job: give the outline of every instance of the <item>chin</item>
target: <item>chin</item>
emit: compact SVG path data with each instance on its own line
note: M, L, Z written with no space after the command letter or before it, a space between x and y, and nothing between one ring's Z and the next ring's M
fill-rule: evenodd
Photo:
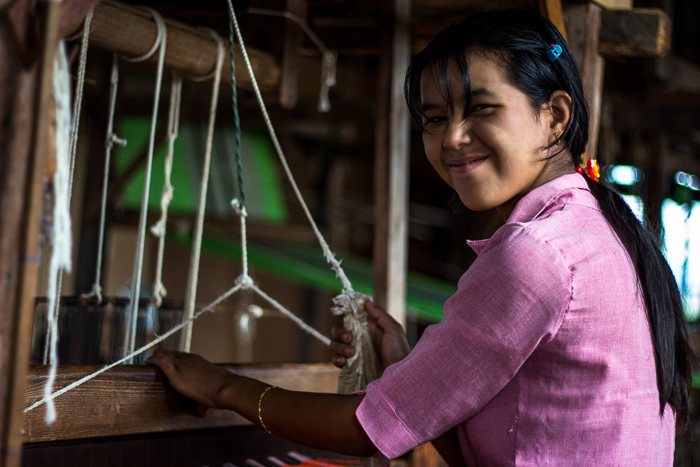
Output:
M468 209L474 211L485 211L496 207L496 205L492 203L489 203L483 200L476 200L472 198L468 198L466 197L460 196L460 201L461 199L463 205Z

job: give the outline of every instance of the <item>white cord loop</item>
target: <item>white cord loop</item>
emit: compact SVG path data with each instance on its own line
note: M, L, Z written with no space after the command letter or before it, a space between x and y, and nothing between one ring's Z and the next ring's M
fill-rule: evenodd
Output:
M159 47L158 64L155 87L148 152L145 169L145 179L142 197L137 242L136 254L133 271L127 331L125 335L124 346L126 353L134 353L135 349L141 283L146 235L148 206L155 140L157 117L161 91L162 79L167 41L167 29L163 20L159 13L147 7L142 7L152 13L158 27L158 37L156 42ZM144 56L136 60L145 59L151 58Z
M162 44L164 50L167 33L167 27L163 18L160 13L150 7L142 6L137 7L144 10L151 14L157 26L157 34L153 45L147 53L139 57L128 57L122 56L127 62L138 63L146 61L152 57Z
M188 319L194 315L194 311L196 298L203 231L204 216L206 208L206 199L211 161L211 155L213 144L213 137L221 78L221 74L225 56L225 48L223 39L211 30L212 37L217 41L217 59L210 106L208 130L206 144L204 165L202 175L199 201L191 259L186 297L186 307L185 312ZM192 330L192 323L186 327L182 348L185 352L189 352L191 344Z
M199 27L198 29L208 33L212 37L213 41L217 43L217 61L213 69L207 74L202 76L186 75L189 80L197 82L202 82L207 81L215 77L217 73L221 73L218 71L219 55L219 46L224 47L223 43L223 39L213 29L205 27Z

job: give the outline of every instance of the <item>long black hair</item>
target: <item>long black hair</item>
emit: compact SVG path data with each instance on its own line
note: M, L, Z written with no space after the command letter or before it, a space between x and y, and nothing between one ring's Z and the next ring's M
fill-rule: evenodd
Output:
M470 106L469 56L476 52L499 62L508 81L525 93L533 109L539 109L546 105L555 91L564 89L572 98L571 118L561 137L562 144L551 157L569 153L572 159L564 163L580 165L589 137L589 114L577 65L566 42L553 24L538 14L524 10L483 10L442 31L412 61L405 78L405 98L414 121L424 130L420 99L420 81L426 76L435 82L448 106L452 107L454 101L449 84L449 67L456 65L461 73L465 102L465 118ZM661 416L667 403L675 410L679 429L684 429L688 422L690 386L695 359L690 345L680 294L674 277L658 245L658 238L643 226L618 194L603 184L584 177L603 213L624 246L634 265L639 285L642 290L653 342ZM546 55L552 44L559 44L563 50L558 59L552 63Z

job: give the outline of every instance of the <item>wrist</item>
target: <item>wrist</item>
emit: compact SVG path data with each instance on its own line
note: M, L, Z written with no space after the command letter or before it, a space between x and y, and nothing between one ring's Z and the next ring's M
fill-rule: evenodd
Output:
M236 387L236 379L238 376L228 371L224 370L219 379L218 388L214 396L214 400L217 408L231 410L235 410L233 403L238 399L235 393Z

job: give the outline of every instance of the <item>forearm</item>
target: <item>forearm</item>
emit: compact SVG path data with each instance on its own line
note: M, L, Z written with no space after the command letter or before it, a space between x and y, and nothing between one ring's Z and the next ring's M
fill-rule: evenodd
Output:
M355 396L298 392L275 388L267 392L263 398L261 414L267 429L276 435L307 446L345 454L367 457L374 454L377 450L355 416L355 412L364 396ZM219 391L217 405L237 412L252 422L259 425L258 404L261 395L268 385L256 380L232 374Z

